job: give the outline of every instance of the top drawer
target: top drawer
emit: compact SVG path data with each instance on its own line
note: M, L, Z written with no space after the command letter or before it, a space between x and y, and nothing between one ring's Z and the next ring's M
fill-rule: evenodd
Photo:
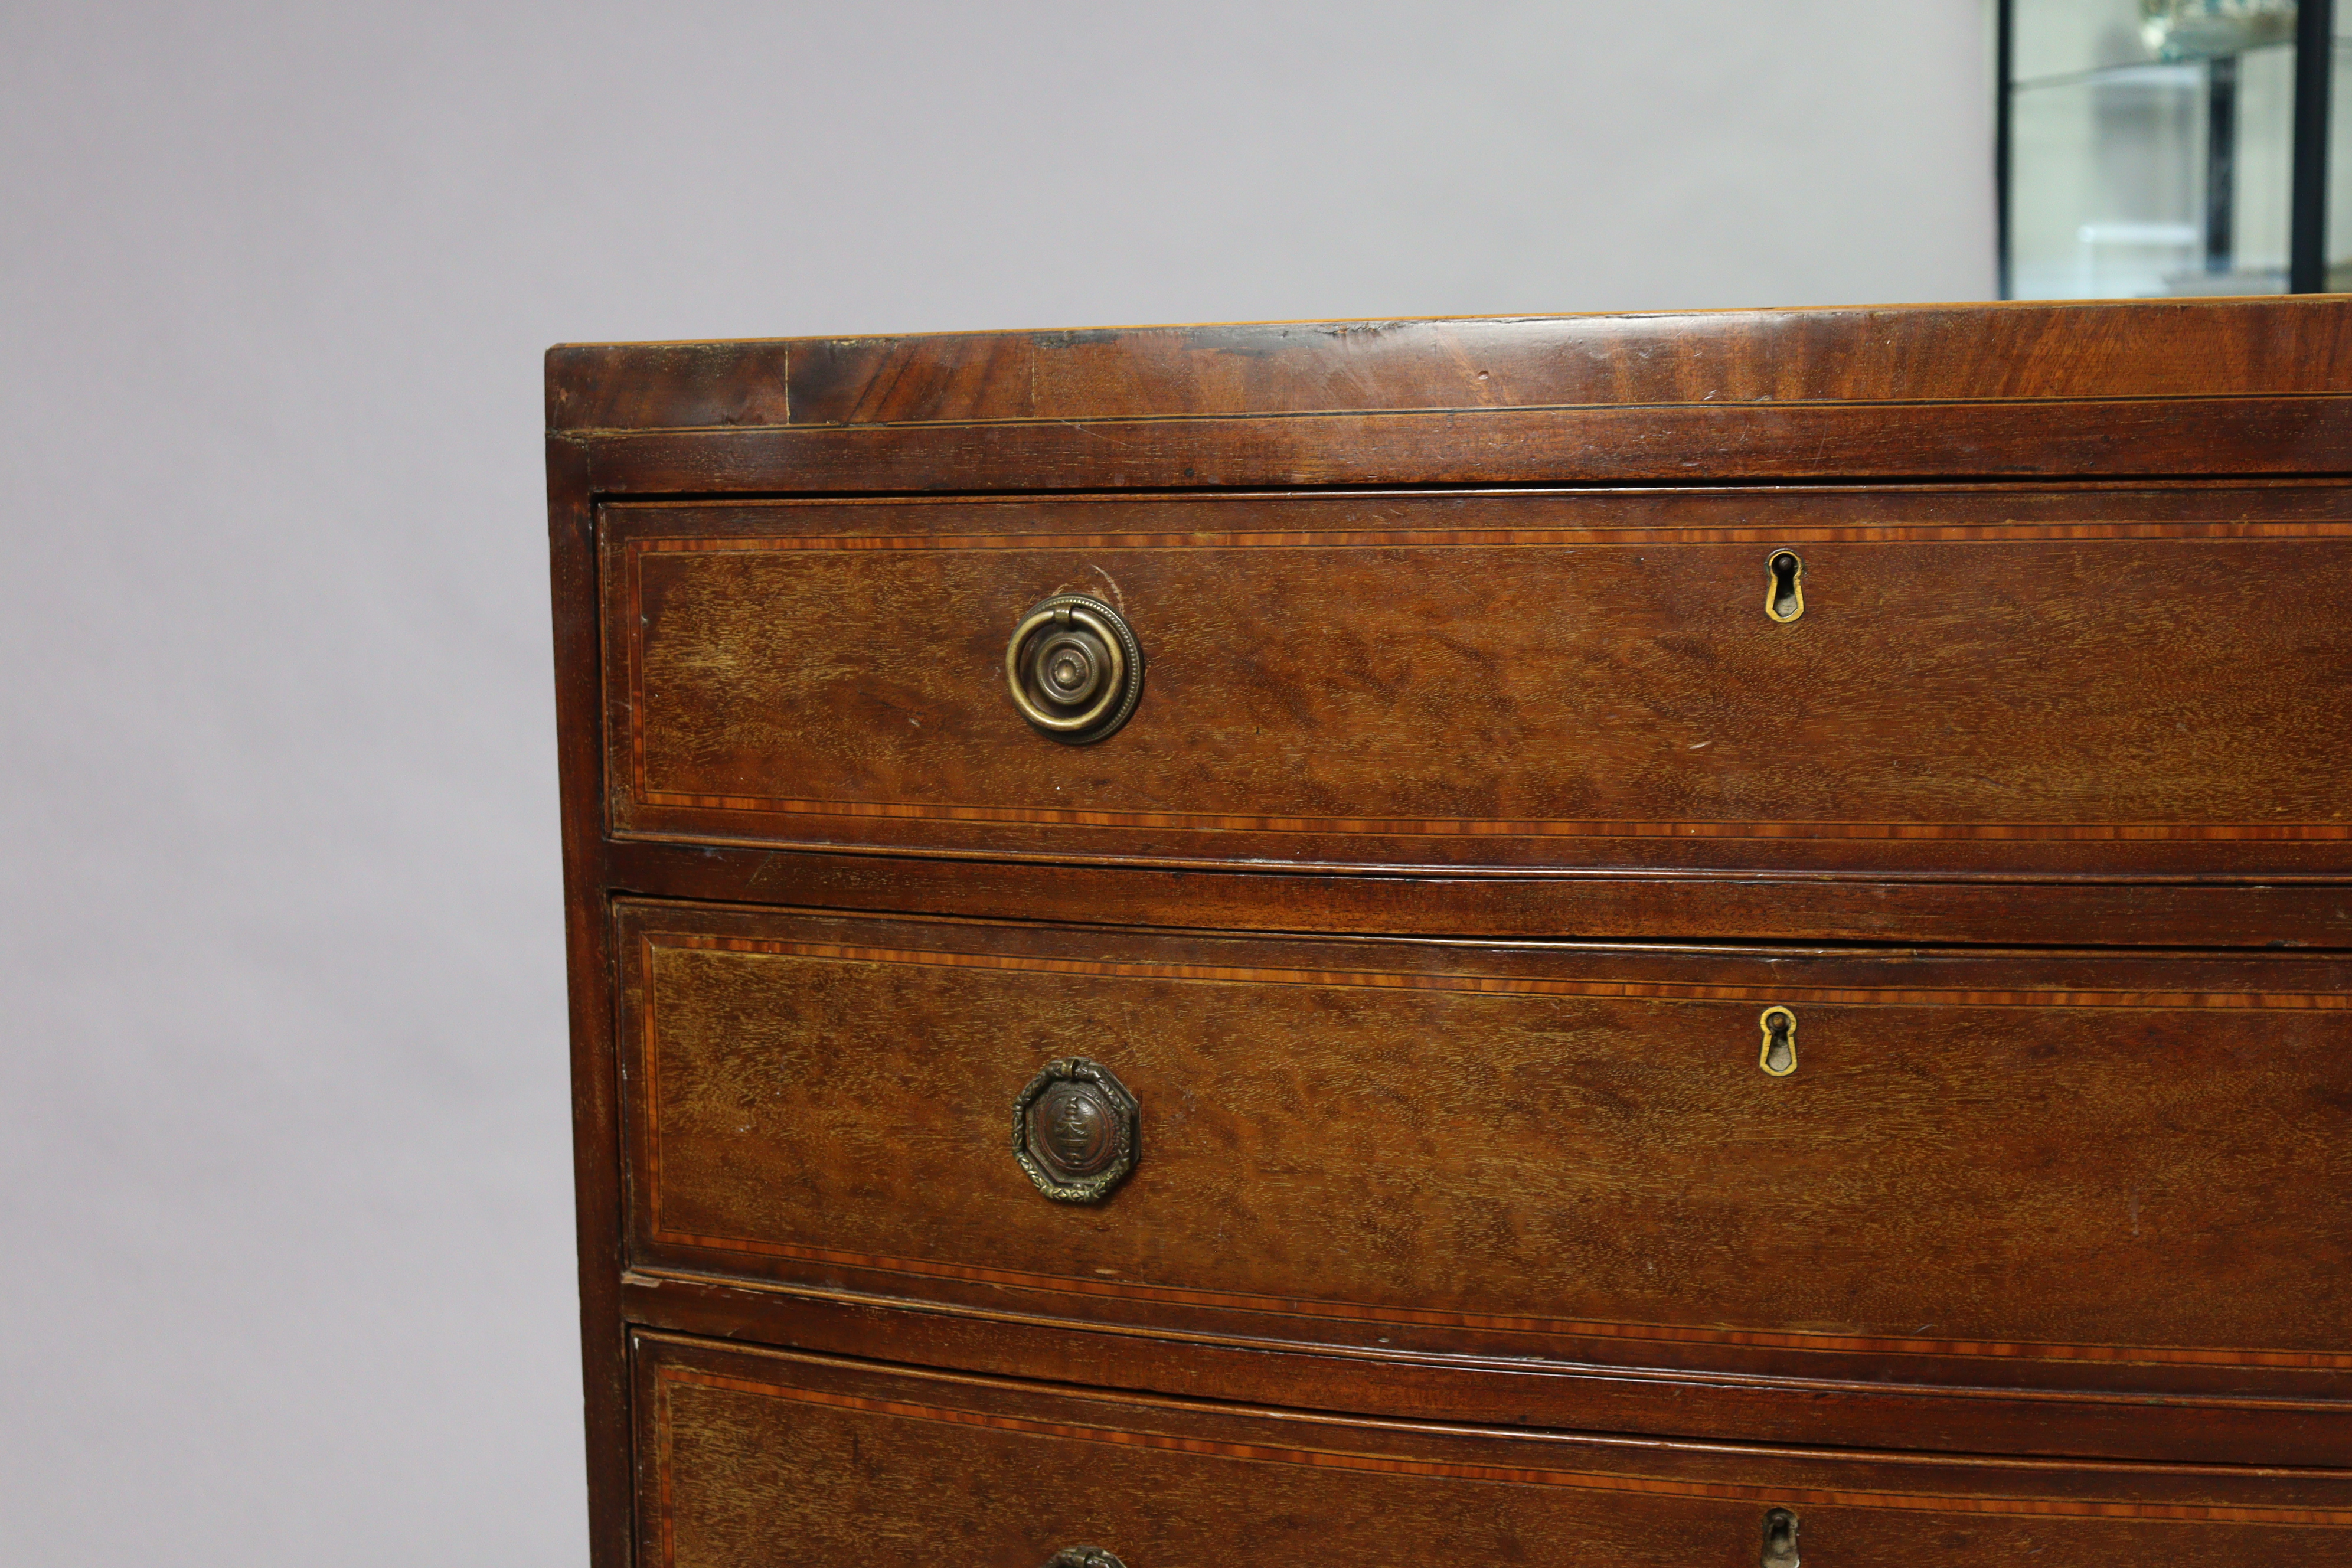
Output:
M2338 484L1243 495L607 505L601 513L609 826L618 837L1074 859L1511 870L1587 868L2092 875L2335 874L2352 868L2352 509ZM1144 672L1131 719L1091 744L1055 740L1025 720L1008 690L1007 642L1033 606L1056 594L1087 595L1119 611L1139 643Z

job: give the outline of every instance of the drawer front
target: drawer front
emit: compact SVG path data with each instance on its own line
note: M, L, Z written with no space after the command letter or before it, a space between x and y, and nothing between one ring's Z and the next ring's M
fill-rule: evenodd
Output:
M624 905L620 917L630 1251L636 1267L863 1289L982 1307L1409 1350L1612 1360L1633 1355L1830 1376L1918 1380L2282 1393L2345 1394L2352 1317L2352 1029L2343 961L1663 950L1279 940ZM1094 1203L1052 1199L1013 1151L1016 1103L1067 1058L1097 1062L1137 1105L1132 1173ZM1116 1131L1107 1102L1078 1110L1099 1150Z
M736 1351L645 1335L636 1342L640 1563L663 1568L750 1568L814 1562L1043 1568L1074 1547L1096 1548L1130 1568L1217 1568L1258 1559L1339 1568L1487 1561L1542 1565L1653 1564L1669 1568L1875 1568L1918 1563L2090 1568L2284 1568L2342 1563L2352 1550L2352 1488L2339 1476L1886 1459L1448 1428L1056 1391L1013 1382L894 1372L824 1358ZM1780 1512L1795 1538L1777 1564L1766 1548L1768 1517Z
M1517 868L1572 866L2149 872L2352 869L2352 514L2338 486L2232 488L1229 497L609 506L602 512L610 827L621 836L1165 861ZM1065 744L1025 720L1008 689L1006 648L1025 612L1055 594L1090 595L1125 616L1141 651L1141 690L1128 721L1093 743Z

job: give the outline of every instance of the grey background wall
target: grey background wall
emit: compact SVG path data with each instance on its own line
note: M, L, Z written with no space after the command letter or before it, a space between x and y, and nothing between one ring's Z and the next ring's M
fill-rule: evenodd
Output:
M1641 4L530 5L14 4L0 16L0 1556L18 1564L558 1564L583 1560L554 786L541 503L539 352L556 340L794 334L1215 319L1649 309L1984 297L1992 288L1988 88L1977 0L1645 0Z

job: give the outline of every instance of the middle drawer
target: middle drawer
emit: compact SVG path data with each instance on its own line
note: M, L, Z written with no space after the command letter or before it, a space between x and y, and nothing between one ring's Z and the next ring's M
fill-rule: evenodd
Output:
M1938 1416L1952 1442L2126 1454L2195 1451L2238 1426L2274 1462L2352 1462L2347 1300L2352 1042L2344 961L2320 957L1752 950L1268 938L763 911L633 901L618 906L629 1248L633 1268L1228 1342L1285 1342L1418 1367L1672 1371L1682 1392L1649 1417L1653 1430L1703 1426L1691 1381L1955 1400L1983 1418Z

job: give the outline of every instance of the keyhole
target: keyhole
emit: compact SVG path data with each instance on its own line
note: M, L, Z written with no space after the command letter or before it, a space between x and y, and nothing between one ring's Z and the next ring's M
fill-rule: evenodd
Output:
M1763 1519L1761 1568L1801 1568L1798 1546L1799 1518L1788 1510L1776 1508L1768 1511Z
M1794 1073L1797 1066L1796 1041L1797 1022L1793 1011L1784 1006L1776 1005L1764 1010L1759 1020L1764 1038L1759 1062L1763 1071L1773 1077L1784 1077Z
M1766 605L1768 616L1774 621L1784 624L1799 619L1804 609L1802 588L1803 563L1797 554L1785 549L1773 552L1768 562L1769 578Z

